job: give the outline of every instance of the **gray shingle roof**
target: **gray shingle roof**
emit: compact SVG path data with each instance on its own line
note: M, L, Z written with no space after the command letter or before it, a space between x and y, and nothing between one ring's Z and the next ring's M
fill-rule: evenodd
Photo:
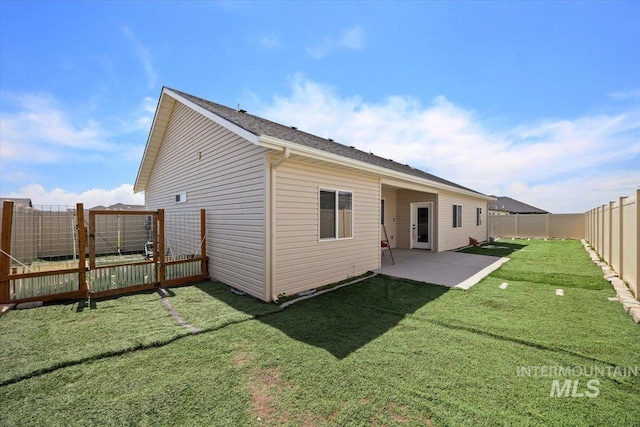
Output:
M488 209L492 210L496 210L508 212L513 214L517 213L522 214L545 214L549 212L543 210L519 201L505 196L491 196L497 198L497 200L488 204Z
M14 202L14 205L19 205L27 207L33 207L32 202L32 200L28 198L6 198L2 197L1 199L0 197L0 204L1 206L4 201L10 201Z
M259 117L199 98L189 94L167 87L170 90L199 106L215 114L257 136L264 135L278 138L293 143L320 150L354 160L360 161L377 166L425 179L482 195L484 194L404 164L380 157L312 134Z
M90 210L109 210L130 211L140 211L145 210L145 205L136 205L117 203L107 207L100 205L90 208Z

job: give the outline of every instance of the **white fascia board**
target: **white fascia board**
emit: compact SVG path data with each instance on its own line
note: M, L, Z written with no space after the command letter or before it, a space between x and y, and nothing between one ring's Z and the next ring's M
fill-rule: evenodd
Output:
M387 177L399 179L434 189L446 190L452 192L486 200L494 200L493 198L471 191L466 190L411 175L367 163L324 151L316 149L266 135L260 135L258 139L258 145L263 147L281 151L286 148L290 149L291 154L295 154L326 161L374 173L382 177Z
M404 179L402 180L395 178L385 177L381 177L379 182L383 185L387 185L393 187L423 192L428 192L434 194L439 194L440 190L432 186L427 186L423 183L408 182Z
M163 93L165 93L199 113L220 125L237 134L252 143L258 145L259 137L243 128L223 118L208 110L177 94L169 89L164 88Z

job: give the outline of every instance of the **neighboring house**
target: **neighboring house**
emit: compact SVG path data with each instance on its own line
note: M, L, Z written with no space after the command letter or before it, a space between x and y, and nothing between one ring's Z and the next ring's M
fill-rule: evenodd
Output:
M470 237L480 241L487 240L487 204L493 198L411 167L267 120L165 87L162 91L134 188L135 192L145 191L145 204L148 209L163 208L168 211L206 209L207 243L210 277L268 301L356 276L381 267L381 223L385 224L392 247L444 251L468 245Z
M140 211L145 210L145 205L134 205L119 203L106 207L102 205L99 205L92 208L89 210L107 210L128 211Z
M24 207L33 208L32 202L31 199L27 198L8 198L0 197L0 207L4 202L5 201L9 201L13 202L15 207L19 206Z
M489 215L499 215L522 214L547 214L548 212L516 200L505 196L490 196L495 198L496 200L489 203Z

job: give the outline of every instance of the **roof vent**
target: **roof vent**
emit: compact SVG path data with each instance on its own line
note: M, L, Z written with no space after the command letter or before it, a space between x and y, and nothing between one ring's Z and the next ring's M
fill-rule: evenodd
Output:
M330 141L333 142L335 141L331 138L327 138L329 142Z
M355 146L351 145L349 147L353 149L355 149Z
M388 160L392 162L393 162L393 159L389 158Z
M238 102L236 111L240 113L246 113L246 110L241 109L240 105Z
M371 151L369 151L369 155L373 155L374 153Z
M297 127L293 126L290 126L291 129L297 130Z

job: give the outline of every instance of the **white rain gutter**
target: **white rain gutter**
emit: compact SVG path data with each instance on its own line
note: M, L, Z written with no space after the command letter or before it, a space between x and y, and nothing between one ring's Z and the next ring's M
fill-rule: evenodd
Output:
M281 156L270 165L270 240L270 271L268 295L270 295L273 302L277 302L278 299L275 286L276 276L276 174L276 169L291 156L291 150L286 146Z
M381 176L399 179L424 186L428 186L437 190L445 190L456 193L483 199L489 201L496 200L494 198L471 191L419 177L396 171L383 167L331 153L325 151L304 146L281 139L263 134L259 136L257 144L263 147L280 151L287 148L291 151L291 153L339 164L374 173Z

